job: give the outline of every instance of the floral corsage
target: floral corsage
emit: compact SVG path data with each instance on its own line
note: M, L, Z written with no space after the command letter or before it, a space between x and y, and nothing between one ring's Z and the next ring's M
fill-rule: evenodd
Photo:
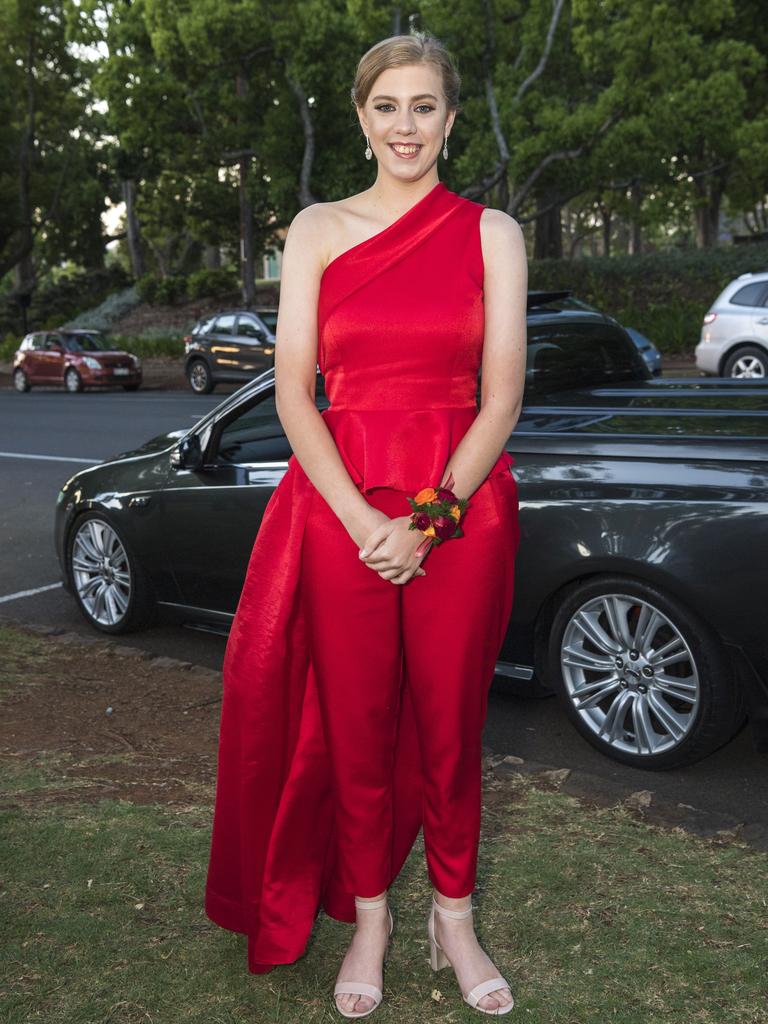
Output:
M416 554L421 554L432 544L438 545L445 540L463 536L463 531L459 523L469 499L458 499L450 488L455 480L451 473L444 487L424 487L413 497L407 499L413 511L410 517L409 529L418 529L426 535L425 541L418 548Z

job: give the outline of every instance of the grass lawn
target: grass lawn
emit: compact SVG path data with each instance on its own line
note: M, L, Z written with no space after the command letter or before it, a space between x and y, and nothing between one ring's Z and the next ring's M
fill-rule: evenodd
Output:
M2 740L0 931L3 955L0 965L0 1020L5 1024L40 1021L50 1024L256 1024L339 1020L330 993L353 926L319 915L305 957L262 977L246 973L245 937L221 930L204 916L202 899L211 823L212 781L208 774L180 800L139 802L101 797L105 778L134 779L146 754L125 744L109 751L56 747L45 732L36 749ZM507 1019L542 1024L658 1024L768 1023L768 866L765 855L727 835L706 839L644 822L627 806L593 807L521 774L500 780L487 773L476 904L478 937L510 984L517 1004ZM452 971L430 972L425 928L430 896L420 836L390 895L396 925L384 980L384 1002L372 1017L378 1021L478 1021L480 1015L462 1002ZM10 722L21 721L24 701L40 701L46 690L51 643L0 629L0 657L9 670L0 693L0 712ZM66 694L68 653L57 658L59 693ZM118 675L119 658L102 659L112 687ZM100 676L98 653L89 654L90 680ZM131 669L136 687L141 675L134 661Z

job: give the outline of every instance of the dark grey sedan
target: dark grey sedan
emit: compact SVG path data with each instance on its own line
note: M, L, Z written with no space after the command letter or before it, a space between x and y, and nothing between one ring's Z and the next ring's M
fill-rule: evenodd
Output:
M608 756L637 767L663 769L695 762L725 743L750 718L757 749L768 751L768 640L766 636L764 584L768 553L768 397L747 381L653 378L625 331L611 318L536 295L529 298L526 396L521 418L506 447L515 459L522 536L516 565L514 609L496 671L516 693L558 695L580 735ZM90 624L114 634L140 627L159 612L226 632L232 619L262 513L292 454L275 409L273 369L267 370L227 399L190 429L173 432L69 478L57 498L55 537L64 583ZM317 403L327 407L322 380L318 375Z

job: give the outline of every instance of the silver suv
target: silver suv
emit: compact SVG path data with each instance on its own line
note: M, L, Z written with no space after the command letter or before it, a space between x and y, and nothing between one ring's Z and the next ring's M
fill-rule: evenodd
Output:
M696 365L703 373L726 377L768 379L768 271L743 274L728 284L704 316L700 341L695 350Z

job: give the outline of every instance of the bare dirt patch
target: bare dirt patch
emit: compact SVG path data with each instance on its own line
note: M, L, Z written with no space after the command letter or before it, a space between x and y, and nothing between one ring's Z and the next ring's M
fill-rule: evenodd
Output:
M0 769L5 777L3 806L50 801L124 799L137 803L188 804L213 795L221 688L220 673L130 651L109 640L83 643L69 635L40 637L19 629L2 627L0 631L0 656L4 669L0 704L3 726L0 747Z
M107 797L139 804L189 805L210 804L214 793L222 674L172 659L153 656L117 640L82 637L78 634L47 635L15 625L0 627L0 664L4 666L0 703L3 726L0 744L1 807L24 807L43 803L94 802ZM499 830L511 804L523 799L524 784L516 789L494 778L487 755L484 767L484 827L489 837Z

